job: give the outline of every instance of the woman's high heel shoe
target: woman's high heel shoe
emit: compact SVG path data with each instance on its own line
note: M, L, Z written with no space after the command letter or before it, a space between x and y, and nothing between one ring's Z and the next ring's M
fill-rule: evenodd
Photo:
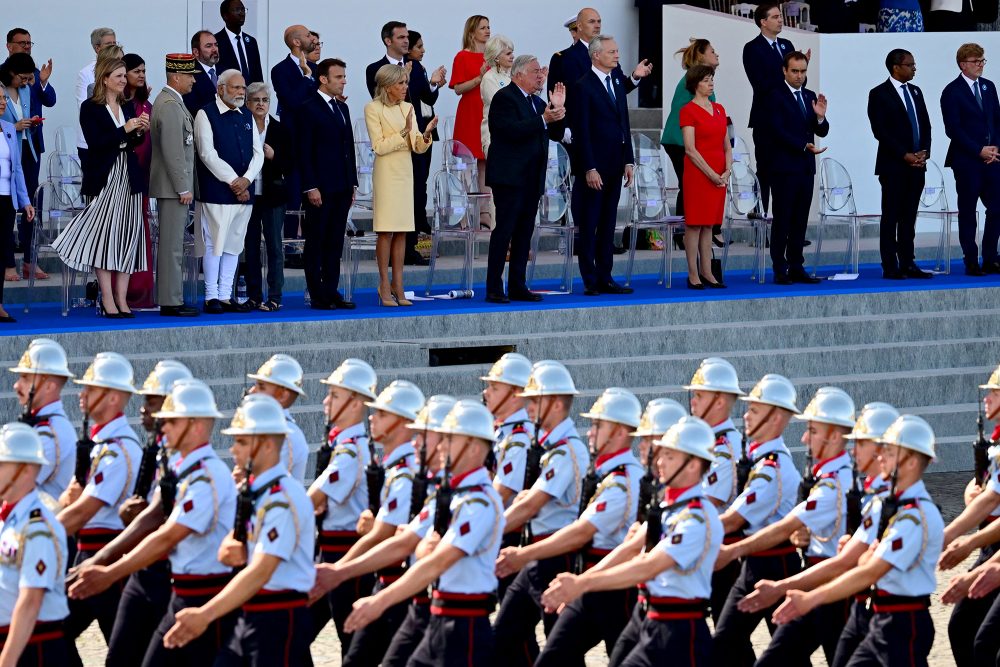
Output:
M687 288L695 290L704 290L705 288L704 284L700 283L692 283L690 279L687 279Z
M394 297L390 294L389 298L385 297L381 292L381 291L377 289L377 297L379 301L381 306L392 307L397 307L399 304L396 302Z
M110 319L122 319L124 315L120 312L116 312L110 313L106 310L103 300L99 298L97 301L98 305L99 311L100 316Z
M394 290L392 293L393 298L399 306L412 306L413 302L405 298L405 292L401 291L397 294Z
M134 319L135 316L132 311L123 309L116 303L116 308L118 309L120 317L124 319Z
M675 248L682 251L685 249L684 242L684 238L683 234L673 234L673 243Z

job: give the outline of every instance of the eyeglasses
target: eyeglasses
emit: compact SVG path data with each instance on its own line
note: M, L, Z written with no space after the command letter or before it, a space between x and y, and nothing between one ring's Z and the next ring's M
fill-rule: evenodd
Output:
M35 45L35 42L29 41L13 41L8 43L17 45L23 48L31 47L31 46Z
M984 58L979 59L970 59L962 61L962 62L979 66L985 65L988 61Z
M253 104L266 104L270 102L270 97L263 97L261 98L255 97L249 99L249 102Z

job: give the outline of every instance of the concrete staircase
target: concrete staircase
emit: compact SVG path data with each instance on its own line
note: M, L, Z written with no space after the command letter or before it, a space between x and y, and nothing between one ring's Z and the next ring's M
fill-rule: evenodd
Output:
M583 412L607 385L633 389L643 402L662 395L687 403L683 388L702 357L722 355L734 363L746 390L766 372L779 372L794 380L802 408L819 386L833 384L848 390L859 406L878 399L927 418L940 438L936 471L972 469L969 445L974 438L977 388L1000 359L1000 342L994 334L1000 288L769 298L533 311L312 322L296 322L83 333L54 336L69 350L71 370L81 375L94 353L113 348L132 359L139 383L159 358L178 358L212 386L221 409L230 415L248 381L243 378L276 351L294 355L306 369L306 397L292 409L314 449L323 438L321 403L326 388L318 382L346 357L360 357L377 367L380 387L399 377L414 381L428 394L476 395L481 389L480 377L490 364L434 365L443 351L493 346L495 355L512 348L534 360L553 358L565 361L582 393L573 412ZM30 337L6 337L0 356L4 368L14 364ZM12 391L0 392L0 419L13 420L19 412ZM793 423L786 437L801 460L802 423ZM76 385L70 385L65 399L73 419L77 419ZM221 449L229 445L227 439L218 435L213 442ZM138 399L130 405L130 416L137 416Z

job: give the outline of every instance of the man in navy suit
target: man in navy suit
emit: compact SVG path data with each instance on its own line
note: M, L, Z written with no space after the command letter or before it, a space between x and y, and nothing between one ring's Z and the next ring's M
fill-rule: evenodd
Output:
M574 217L579 228L578 259L586 295L631 293L633 289L619 285L612 279L614 234L622 185L631 186L634 162L625 89L618 71L618 46L612 37L598 34L590 41L591 67L577 82L573 91L574 101L570 119L573 141L572 161L576 182L573 192Z
M807 55L794 51L785 56L783 68L783 82L772 90L768 97L763 116L767 123L763 128L767 143L762 145L770 155L773 179L773 220L771 232L770 250L776 283L785 285L793 283L817 283L820 279L809 276L804 269L803 247L814 187L816 168L815 156L825 150L814 145L815 135L826 137L829 131L829 124L826 118L827 99L804 87L808 64Z
M315 70L319 83L318 90L309 97L297 113L299 152L298 159L304 200L305 218L303 229L305 238L304 259L307 287L311 296L311 308L320 310L353 309L355 304L344 299L338 292L340 265L348 214L354 198L357 182L354 142L349 109L341 100L346 82L346 64L341 60L329 58L319 62Z
M780 87L785 79L783 71L784 58L796 49L789 40L778 37L783 27L783 20L779 5L775 2L765 2L758 5L754 13L754 20L761 30L759 35L743 46L743 65L753 93L749 122L755 147L757 174L761 189L761 213L767 213L770 199L771 183L769 140L767 134L769 124L766 117L766 110L771 92ZM806 52L807 59L811 52Z
M958 50L956 58L961 74L944 88L941 98L942 113L946 134L951 139L944 166L953 168L956 184L958 210L959 238L963 250L966 275L978 276L1000 272L997 244L1000 237L1000 156L998 152L1000 129L1000 104L994 83L982 77L985 64L984 51L979 44L963 44ZM980 198L987 209L982 241L982 267L978 264L979 250L976 245L977 220L976 215L977 205Z
M553 92L548 106L538 95L544 86L545 75L535 56L523 55L515 58L511 71L512 85L501 88L491 102L488 120L492 141L486 172L486 182L492 189L497 212L496 227L491 233L487 274L486 301L506 304L509 300L540 301L542 297L527 290L525 274L538 203L543 191L548 158L549 139L557 141L562 137L562 120L565 115L565 87L559 83ZM510 264L507 296L503 291L502 276L509 245L510 251Z
M931 274L921 270L914 264L914 247L915 225L931 144L931 126L923 94L918 87L910 83L917 71L912 53L902 49L893 49L886 57L886 66L890 74L888 79L871 90L868 99L868 114L873 134L879 144L876 158L875 171L882 188L880 234L880 246L883 274L885 279L930 278Z
M240 70L247 84L264 81L257 39L241 31L246 19L246 9L241 0L221 0L220 13L226 27L215 34L218 42L219 54L218 68L221 73L229 69Z
M206 76L195 76L195 83L190 93L183 96L184 104L194 117L198 111L214 101L219 76L222 72L217 66L219 59L219 51L218 42L214 34L206 30L200 30L193 35L191 41L191 52L195 57L197 66Z

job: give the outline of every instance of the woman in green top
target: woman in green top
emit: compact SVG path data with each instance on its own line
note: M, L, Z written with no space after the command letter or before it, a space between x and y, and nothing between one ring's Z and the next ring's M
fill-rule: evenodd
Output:
M692 100L693 96L685 86L686 75L682 75L675 89L668 116L661 137L661 143L671 161L680 184L683 178L685 149L679 119L680 109ZM719 64L719 56L707 39L692 38L688 47L678 50L675 55L681 55L681 65L684 71L698 64L716 68ZM677 194L675 215L684 215L683 188ZM721 224L713 229L714 241L717 246L722 247L722 241L718 237L721 233ZM683 233L674 235L674 243L679 249L683 249ZM716 98L713 93L709 98L714 102Z

